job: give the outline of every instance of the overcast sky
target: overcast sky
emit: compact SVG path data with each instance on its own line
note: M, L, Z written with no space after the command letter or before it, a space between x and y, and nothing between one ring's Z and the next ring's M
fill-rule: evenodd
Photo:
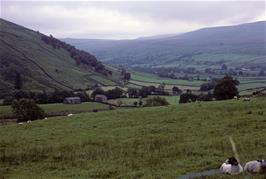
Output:
M59 2L44 1L40 2L36 1L1 1L1 18L8 20L13 22L41 32L47 34L51 34L56 37L61 38L69 37L74 38L85 38L118 39L134 38L146 36L150 36L160 34L175 34L189 31L204 27L230 25L265 20L265 1L259 1L175 1L165 2L167 1L145 2L114 2L106 1L96 2L80 1L76 2L72 1L57 1Z

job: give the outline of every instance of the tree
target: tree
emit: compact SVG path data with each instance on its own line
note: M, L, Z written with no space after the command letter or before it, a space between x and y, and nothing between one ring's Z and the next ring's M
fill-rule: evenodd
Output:
M122 97L123 93L123 90L120 88L116 87L116 88L109 90L106 92L105 91L105 95L106 95L108 99L114 99Z
M15 81L15 89L16 89L20 90L22 87L22 81L21 76L19 72L16 72Z
M174 86L172 89L172 91L174 95L178 95L182 93L182 89L181 91L178 87Z
M131 74L127 72L124 74L124 79L125 81L129 81L131 78Z
M23 99L19 100L15 100L13 101L11 106L13 111L15 115L18 119L18 122L26 121L30 120L43 119L44 117L44 113L43 109L42 109L36 104L34 100L28 99Z
M204 94L202 93L197 96L197 101L212 101L213 97L213 96L209 91L208 94Z
M238 95L238 91L236 87L236 83L234 79L230 76L227 75L220 80L219 80L214 89L214 97L217 99L215 100L220 100L233 99L235 95L236 96Z
M227 65L225 64L224 63L221 67L222 70L227 70Z
M260 70L260 73L259 71L258 76L265 76L265 74L264 70Z
M143 103L142 100L139 100L139 106L141 107Z
M197 100L197 95L194 94L188 91L187 92L180 95L179 103L183 103L194 102Z
M138 102L137 101L133 101L135 102L133 103L136 108L138 104Z

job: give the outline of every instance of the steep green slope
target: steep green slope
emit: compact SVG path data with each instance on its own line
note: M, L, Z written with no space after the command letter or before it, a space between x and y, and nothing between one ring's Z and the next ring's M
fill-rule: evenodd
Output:
M98 58L109 63L120 64L128 66L165 67L194 67L200 70L201 69L212 67L220 67L223 63L231 67L243 67L247 68L254 67L264 67L266 57L265 50L265 45L266 41L265 36L266 33L265 28L265 21L245 24L233 26L206 28L175 36L165 38L155 39L118 40L106 40L72 39L64 39L64 41L73 44L82 49L93 52Z
M266 158L265 150L266 146L266 102L265 98L253 98L248 103L241 100L233 100L214 102L208 102L162 107L115 110L96 113L85 113L68 117L59 117L41 121L35 121L29 124L4 126L0 127L0 177L5 178L132 178L175 178L187 172L206 170L219 167L226 158L233 155L233 152L228 137L233 136L242 163L252 160ZM221 175L210 178L231 178L231 176ZM240 175L233 178L239 179L244 177ZM262 176L257 176L253 178L262 178Z
M1 19L0 40L0 59L1 57L0 66L0 78L1 90L9 90L14 89L14 84L16 73L20 73L23 83L22 89L29 90L43 90L62 89L69 90L81 88L85 88L94 84L99 83L106 85L117 85L119 78L119 73L114 69L105 66L104 69L109 69L112 73L112 75L105 75L96 71L95 67L82 64L78 65L74 58L70 57L70 52L63 48L55 48L50 44L45 43L41 38L45 37L49 40L50 37L45 36L42 34ZM88 53L85 54L94 58L94 57Z

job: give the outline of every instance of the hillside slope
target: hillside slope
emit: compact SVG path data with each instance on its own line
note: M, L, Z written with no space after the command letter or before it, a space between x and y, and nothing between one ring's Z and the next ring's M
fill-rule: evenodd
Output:
M266 57L265 56L265 28L266 24L264 20L259 22L231 26L206 28L178 35L165 38L155 39L118 40L100 40L78 39L64 39L64 41L73 44L82 49L93 52L98 58L109 63L122 64L130 67L135 66L158 67L195 67L200 69L219 66L224 63L225 64L232 67L243 67L247 68L252 67L260 67L264 66Z
M92 55L86 52L83 52L50 36L50 37L44 35L40 33L12 23L2 19L0 19L1 26L0 33L0 59L1 57L0 66L0 81L1 91L9 91L13 89L16 76L19 73L23 82L22 89L27 90L50 90L57 89L72 90L74 89L85 88L94 84L99 83L105 85L116 85L119 80L119 74L115 69L104 66ZM102 72L109 72L108 74ZM101 69L101 71L96 68Z
M266 146L266 98L253 98L248 103L241 100L233 100L214 102L193 103L173 106L116 110L94 113L85 113L68 117L58 117L40 121L34 121L30 124L2 126L0 132L0 177L5 178L122 178L163 178L168 179L177 177L185 173L212 169L217 168L224 162L226 158L233 155L233 152L228 137L233 136L242 163L253 160L266 158L265 150ZM224 178L231 179L233 176L222 175L210 177L211 179ZM251 178L261 179L266 177L257 175ZM244 175L234 176L234 179L241 179Z

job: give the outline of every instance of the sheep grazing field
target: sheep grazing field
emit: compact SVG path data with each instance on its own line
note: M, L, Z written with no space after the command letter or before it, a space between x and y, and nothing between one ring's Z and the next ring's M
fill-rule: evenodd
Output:
M231 145L228 136L232 136L235 141L241 164L254 160L266 158L266 97L259 97L246 102L235 100L207 102L178 105L172 105L165 107L158 107L131 109L122 109L91 113L76 114L70 117L65 116L50 118L46 120L34 121L29 124L4 126L0 127L0 178L103 178L174 178L189 172L200 171L219 168L226 158L233 155ZM223 174L206 177L207 178L220 179L233 177ZM261 175L255 175L249 178L266 178ZM234 176L234 178L243 178L242 174Z

